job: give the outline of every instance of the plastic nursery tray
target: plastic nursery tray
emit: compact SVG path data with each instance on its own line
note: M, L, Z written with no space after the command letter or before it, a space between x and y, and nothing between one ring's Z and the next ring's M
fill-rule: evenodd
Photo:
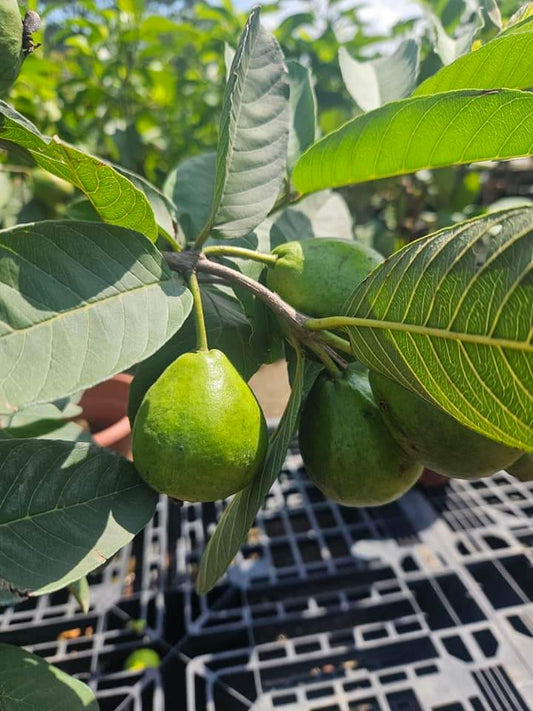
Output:
M0 618L0 641L23 644L91 684L103 711L229 711L240 709L302 711L533 711L533 603L532 543L533 483L523 485L504 474L480 481L451 483L444 489L414 489L395 504L374 509L347 509L325 500L306 478L298 453L294 450L227 577L210 594L199 599L191 585L205 541L223 510L224 502L211 505L187 504L179 508L162 498L154 522L92 580L93 606L88 615L82 615L63 592L5 611ZM136 647L153 646L163 659L160 669L138 674L122 672L123 659Z

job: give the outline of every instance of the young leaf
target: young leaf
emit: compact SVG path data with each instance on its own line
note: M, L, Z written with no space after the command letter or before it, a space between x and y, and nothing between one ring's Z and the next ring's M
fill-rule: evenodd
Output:
M98 705L92 691L87 685L62 671L58 668L47 663L44 659L21 648L6 644L0 644L0 702L3 711L17 711L38 709L42 711L98 711Z
M493 40L479 49L463 56L453 62L422 83L415 91L413 95L425 95L460 89L475 89L486 90L502 88L515 89L528 89L533 87L533 64L531 57L533 50L533 29L528 32L507 35Z
M352 57L343 46L339 51L339 62L343 80L350 94L359 107L364 111L369 111L375 109L388 102L409 96L415 87L419 64L419 48L417 42L410 39L401 43L397 49L392 55L369 61L359 62Z
M0 413L10 413L25 406L57 399L91 386L131 366L157 350L181 325L191 309L191 294L173 274L151 242L137 232L103 224L66 222L43 222L0 231L0 302L4 305L0 315Z
M377 268L355 291L344 310L348 316L369 320L347 328L355 355L369 367L385 374L429 400L436 403L465 425L509 446L533 452L533 357L531 307L533 300L532 266L533 260L533 207L522 207L489 215L448 228L406 246Z
M280 471L288 448L297 427L304 389L309 389L316 378L321 368L318 364L305 360L299 352L297 365L289 401L278 427L272 436L264 465L259 475L242 491L236 495L226 509L207 545L202 557L195 590L200 594L205 594L213 587L229 566L243 543L263 502Z
M283 181L287 151L289 115L289 90L287 73L282 52L275 38L259 24L259 8L255 8L250 15L235 55L223 103L217 154L216 180L210 215L201 232L202 239L213 231L222 237L233 238L244 236L259 224L273 207Z
M216 153L208 153L185 160L168 175L164 188L164 193L177 205L180 224L188 241L193 241L210 216L215 182L216 164Z
M290 107L290 122L288 144L288 166L291 171L300 155L315 142L317 126L317 103L310 69L293 60L287 62L290 91L289 103Z
M0 146L13 144L22 148L29 153L38 165L75 186L84 192L104 222L132 229L140 232L153 241L157 239L158 229L152 208L145 195L126 178L121 175L108 164L62 141L55 136L51 138L42 135L35 126L5 103L0 100Z
M303 193L410 173L420 170L487 160L514 158L530 155L533 147L533 94L512 90L500 90L492 92L464 91L448 92L431 96L413 97L392 103L354 119L316 143L298 161L293 174L294 186Z
M0 445L1 474L0 479L0 576L17 589L28 590L40 595L63 588L98 567L125 545L144 527L154 513L158 495L145 485L130 462L94 445L42 440L1 440Z

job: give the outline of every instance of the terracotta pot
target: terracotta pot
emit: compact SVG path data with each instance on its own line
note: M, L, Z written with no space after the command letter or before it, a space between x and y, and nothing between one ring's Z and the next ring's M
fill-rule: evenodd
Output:
M131 430L127 412L129 389L133 376L126 374L119 374L108 380L84 392L80 405L83 410L81 418L87 421L95 443L103 447L107 447L116 451L131 460Z
M432 470L425 468L422 473L418 481L424 488L432 489L439 488L444 489L449 483L449 478L437 473Z

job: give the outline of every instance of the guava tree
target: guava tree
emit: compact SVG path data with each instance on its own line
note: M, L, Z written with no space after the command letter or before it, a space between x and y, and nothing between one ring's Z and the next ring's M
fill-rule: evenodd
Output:
M428 429L413 419L400 437L405 412L418 407L438 429L487 441L521 477L530 476L533 441L533 276L533 207L524 205L457 224L409 244L384 261L377 254L313 229L317 202L334 199L326 190L439 167L530 156L533 144L533 66L530 61L533 19L526 11L474 51L464 54L418 85L415 47L412 61L399 63L385 93L382 73L350 65L350 82L372 82L373 106L331 134L316 141L316 106L309 71L284 57L274 37L261 26L257 8L251 14L230 63L216 154L198 156L176 167L162 192L142 178L54 137L47 137L6 103L0 101L0 146L73 185L86 196L76 204L80 218L23 224L0 232L0 602L7 604L72 585L104 563L144 527L154 512L158 490L180 499L203 500L235 494L205 549L196 583L199 594L211 590L234 558L282 465L303 408L301 445L318 486L348 504L381 503L365 471L355 469L349 493L339 481L320 481L336 452L358 444L360 428L369 427L377 463L405 476L400 486L386 491L383 500L393 499L416 480L425 459L442 457ZM77 393L137 364L130 405L134 442L134 463L82 440L80 429L66 424L76 413ZM0 684L4 708L18 708L21 690L46 709L97 707L90 690L25 651L1 645ZM287 355L293 391L279 425L267 443L263 417L245 382L260 364ZM337 418L337 405L345 402L354 420ZM457 462L446 461L451 475L463 475Z

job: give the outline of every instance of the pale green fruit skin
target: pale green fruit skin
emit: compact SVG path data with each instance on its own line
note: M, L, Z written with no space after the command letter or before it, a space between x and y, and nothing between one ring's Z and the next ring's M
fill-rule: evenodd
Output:
M23 28L19 6L17 0L0 0L0 98L7 93L19 74L23 58L22 48Z
M521 481L526 482L533 481L533 454L529 453L525 453L512 464L506 467L507 472Z
M261 409L251 390L224 354L216 349L205 352L185 353L173 362L147 391L135 419L132 442L135 466L146 483L159 492L180 500L193 501L213 501L232 495L245 487L257 473L264 459L268 442L267 426Z
M359 242L320 238L289 242L274 249L272 253L278 256L278 260L267 272L267 285L293 307L311 316L320 317L341 315L344 304L357 285L365 279L383 260L380 254Z
M301 417L299 436L301 454L309 476L315 485L330 499L346 506L379 506L394 501L409 489L417 480L422 472L422 466L402 451L391 436L373 399L367 374L349 365L342 378L333 380L324 374L320 375L307 398Z
M489 476L507 467L523 453L517 449L511 448L481 435L466 427L454 418L396 382L379 373L371 371L369 378L373 393L384 419L396 440L405 451L416 457L428 468L440 474L453 478L469 479Z

